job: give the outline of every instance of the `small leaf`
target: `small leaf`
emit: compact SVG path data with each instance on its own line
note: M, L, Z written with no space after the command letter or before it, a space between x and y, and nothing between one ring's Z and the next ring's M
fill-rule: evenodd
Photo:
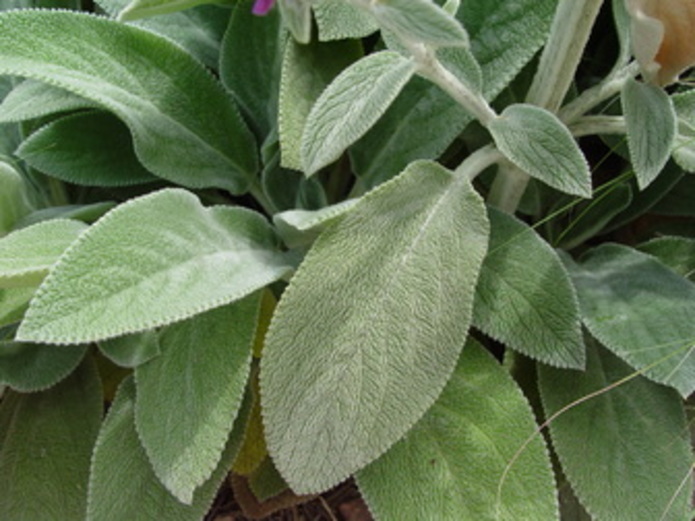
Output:
M366 11L343 0L315 0L313 7L314 14L318 28L320 41L325 41L351 39L359 39L369 35L378 30L378 25L373 17Z
M78 365L87 351L87 346L50 346L38 344L30 344L11 341L0 341L0 386L5 385L19 392L34 392L48 389L68 376Z
M439 398L420 421L395 445L384 455L357 474L358 485L376 519L423 520L521 520L536 521L557 519L558 509L550 460L541 436L536 437L511 468L498 491L508 465L517 451L536 428L533 413L520 389L505 370L475 341L469 340L462 353L457 368Z
M473 319L474 325L493 338L530 357L555 366L570 368L582 368L584 363L584 347L578 301L568 273L554 250L530 228L516 219L492 208L488 208L491 230L489 250L482 267L476 291Z
M89 496L86 521L123 521L165 519L169 521L200 521L209 509L213 499L236 454L241 438L240 426L244 424L248 406L243 407L223 454L211 478L196 491L192 505L183 505L161 485L155 475L139 440L135 426L135 388L132 378L128 378L122 383L99 433L94 451L89 482Z
M605 244L591 251L581 259L581 265L570 264L569 268L579 297L584 323L592 334L611 351L653 380L675 388L685 397L695 391L695 284L678 275L651 256L618 244Z
M395 33L403 40L435 46L467 46L469 42L467 33L461 24L445 10L430 0L382 0L368 4L370 9L381 27Z
M311 6L312 0L276 0L281 13L283 21L296 41L306 45L311 39L312 20L311 15Z
M438 396L455 365L469 328L474 288L487 245L488 225L484 205L465 177L457 178L436 163L414 163L398 177L363 197L344 219L326 230L315 243L280 300L269 331L261 363L261 396L268 449L277 467L296 494L311 493L330 488L381 455L415 423Z
M551 439L563 469L582 504L594 518L615 521L653 520L680 521L687 519L692 490L690 441L682 403L677 393L635 374L633 379L576 405L562 413L550 423ZM589 340L586 372L561 370L539 365L539 387L547 417L568 405L631 375L631 369L620 360Z
M89 227L80 221L61 219L57 219L40 223L21 229L10 234L0 240L0 288L38 285L43 279L62 253Z
M118 21L128 21L137 19L171 13L204 4L219 3L220 0L131 0L124 10L119 14Z
M0 73L40 80L79 95L116 114L131 129L136 153L144 166L157 176L190 187L220 187L235 193L245 192L257 165L254 140L228 95L198 61L169 40L147 31L100 17L67 11L49 10L18 10L0 13ZM166 153L162 153L162 143L166 143Z
M89 358L70 377L51 389L38 393L26 394L6 393L0 404L0 427L6 427L0 435L0 519L18 521L45 519L76 520L84 518L87 496L86 492L89 475L90 458L101 420L103 406L98 375L93 362Z
M161 355L135 369L137 396L135 418L137 431L156 475L166 488L183 503L192 504L195 490L211 476L220 458L242 401L249 370L260 299L259 292L233 304L221 307L168 327L160 333Z
M305 172L310 175L337 159L347 147L362 136L380 117L412 76L415 69L414 63L393 51L382 51L370 55L358 61L343 71L328 87L318 99L307 119L303 136L301 154Z
M205 209L195 196L181 189L165 189L124 203L110 212L88 230L61 259L39 289L17 334L19 340L52 343L79 343L100 340L172 323L241 298L282 277L292 269L286 256L276 248L276 239L268 223L259 214L243 208L218 206Z
M111 114L100 112L80 112L51 122L29 136L16 151L16 155L32 167L44 173L70 183L88 186L120 186L158 181L159 180L141 165L133 149L133 142L126 126Z
M591 174L586 160L567 127L553 114L539 107L522 104L508 106L498 118L490 122L489 129L497 146L509 160L528 174L552 187L569 194L587 198L591 197Z
M121 367L130 368L134 368L160 355L161 351L158 331L153 330L143 331L143 332L126 335L102 341L98 343L99 351L115 364Z
M324 90L338 74L361 56L362 52L361 45L353 40L325 43L312 42L303 46L291 40L287 43L283 60L278 119L281 151L281 166L298 170L302 170L301 149L302 135L305 131L307 119L314 104Z
M290 210L273 215L273 222L286 245L291 248L309 245L330 225L341 219L358 203L358 199L349 199L316 211L302 210Z
M31 80L25 80L17 85L4 99L0 105L0 123L17 122L38 118L62 112L67 112L79 109L94 108L96 104L78 95L42 82Z
M627 139L632 165L635 171L639 188L644 189L655 179L662 170L670 157L676 133L676 116L672 102L664 90L656 85L639 82L631 78L625 83L621 95L621 100L627 128Z

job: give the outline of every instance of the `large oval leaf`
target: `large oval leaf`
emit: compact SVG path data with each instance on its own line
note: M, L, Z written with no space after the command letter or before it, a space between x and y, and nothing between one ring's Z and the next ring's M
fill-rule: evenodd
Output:
M0 405L0 502L0 518L4 520L25 521L40 519L72 520L83 519L87 500L86 493L92 449L97 436L103 409L100 381L94 363L87 359L74 374L59 385L41 393L24 394L6 393Z
M221 187L236 193L244 192L257 164L254 140L238 113L231 99L200 63L175 44L150 32L95 16L65 11L18 10L0 13L0 73L26 77L52 84L92 101L119 116L130 128L139 160L155 175L189 187Z
M695 390L695 285L659 262L656 258L624 246L607 244L590 251L579 266L568 263L579 298L584 322L593 335L605 346L651 379L678 389L685 398Z
M240 406L249 372L254 337L261 294L258 292L233 304L221 307L168 327L158 336L162 354L135 369L135 376L137 389L136 416L137 430L155 473L167 489L182 502L191 504L195 490L211 476L220 458Z
M462 354L455 372L439 398L426 414L405 436L383 456L357 474L360 489L377 519L457 521L465 520L486 521L537 521L557 519L557 501L555 497L555 485L547 451L540 436L535 438L516 461L500 486L507 467L519 449L536 428L533 413L521 391L506 371L475 341L469 341Z
M518 220L492 208L488 208L491 230L489 250L484 262L477 287L473 318L474 325L490 336L504 343L509 347L537 360L560 367L582 368L584 363L584 347L581 330L581 320L578 301L568 273L554 250L530 228Z
M280 278L291 270L286 256L277 250L276 238L268 223L258 214L242 208L220 206L204 208L195 196L181 189L166 189L130 201L114 209L97 222L66 251L38 291L17 334L19 340L52 343L82 343L104 339L168 324L241 298Z
M433 163L422 162L411 165L402 175L364 197L342 221L328 228L316 242L281 299L269 331L261 364L261 392L267 440L272 457L283 476L296 493L316 492L331 487L379 456L402 436L436 399L455 365L469 328L474 288L487 245L488 223L482 201L465 178L455 178L449 171Z
M570 408L553 420L550 425L551 438L565 473L582 503L595 519L615 521L653 520L678 521L689 519L689 504L692 491L690 439L681 400L676 392L636 375L632 380ZM568 405L627 377L633 371L620 360L591 341L587 343L587 367L585 372L569 371L539 366L539 385L547 417Z

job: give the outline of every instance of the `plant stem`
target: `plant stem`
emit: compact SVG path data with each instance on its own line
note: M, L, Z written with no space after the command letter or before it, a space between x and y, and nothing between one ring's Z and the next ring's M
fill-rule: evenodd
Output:
M557 112L571 84L603 0L561 0L555 13L548 40L544 48L537 71L526 98L526 102L543 107L553 112ZM493 184L489 199L489 203L510 213L515 211L530 179L528 175L520 170L509 168L501 168Z
M626 124L623 116L586 116L577 120L568 126L574 137L579 137L587 135L600 134L606 135L609 134L626 134Z
M469 181L473 181L477 176L490 166L504 160L503 154L493 145L487 145L470 154L454 171L455 176L465 176Z

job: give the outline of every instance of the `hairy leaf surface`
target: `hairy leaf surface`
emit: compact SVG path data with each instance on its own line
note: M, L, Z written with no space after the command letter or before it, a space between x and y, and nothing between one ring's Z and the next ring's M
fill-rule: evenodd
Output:
M25 80L19 84L5 97L0 105L0 123L24 121L62 112L95 107L95 103L63 89L48 84L33 80Z
M296 493L314 492L330 488L382 454L416 422L437 397L453 369L464 342L470 322L474 288L487 245L488 224L483 203L465 178L455 178L449 171L433 163L422 162L411 165L402 175L362 198L343 220L327 229L315 243L279 303L267 337L261 365L261 393L268 448L279 470Z
M125 335L98 342L98 347L102 354L103 354L116 365L127 368L134 368L160 355L161 350L158 330L148 330L142 332Z
M626 82L621 94L621 100L627 128L627 139L632 167L634 168L638 185L642 189L646 188L658 175L662 170L670 157L676 133L677 119L673 104L665 91L659 86L639 82L632 79Z
M581 330L581 320L578 301L568 273L554 250L530 228L516 219L492 208L488 208L491 230L489 250L484 262L477 287L473 318L474 325L493 338L530 357L558 367L582 368L584 361L584 347Z
M196 491L192 505L185 505L172 496L159 482L153 471L138 437L135 425L135 386L132 378L128 378L122 383L99 433L93 457L89 482L87 521L132 521L138 519L165 519L169 521L200 521L208 510L220 484L228 472L238 448L242 433L239 426L243 421L237 422L215 471L210 479Z
M212 310L167 328L160 333L161 355L135 369L137 396L135 415L137 431L156 474L165 487L183 503L192 504L195 490L210 477L218 463L241 403L248 376L261 293L257 293L235 303Z
M577 144L567 128L555 115L539 107L525 104L516 104L506 108L499 117L490 123L489 129L496 144L509 160L531 176L563 192L582 197L591 197L591 174L587 162Z
M669 267L682 276L687 278L695 283L695 238L689 238L676 236L658 237L636 247L641 251L651 255L657 258L665 265Z
M87 351L87 346L52 346L17 342L3 339L0 343L0 386L5 385L19 392L34 392L43 390L51 387L65 378L77 367Z
M286 255L277 250L277 241L267 221L258 214L244 208L217 206L205 209L194 195L180 189L165 189L127 202L111 211L80 237L59 261L38 291L18 332L18 339L51 343L79 343L100 340L172 323L241 298L278 279L291 270Z
M126 126L112 114L101 112L82 112L53 121L32 134L21 144L15 154L30 166L51 176L73 184L92 186L120 186L158 181L159 180L141 165L133 149L133 142Z
M231 99L201 64L175 44L150 32L95 16L65 11L19 11L0 12L0 73L30 78L49 83L79 95L114 113L128 125L133 136L136 153L145 167L159 177L190 187L219 187L238 193L246 191L250 175L255 171L257 162L253 137L239 115ZM166 153L161 152L165 143Z
M541 437L535 438L511 468L498 491L506 467L536 427L532 411L521 391L509 375L477 342L469 340L461 356L455 372L437 401L414 427L384 455L357 474L359 488L377 519L421 520L430 519L458 521L463 519L484 521L519 520L537 521L557 519L557 503L550 461Z
M0 435L0 475L0 518L4 520L23 521L42 519L70 520L84 518L87 496L86 492L89 473L90 458L101 420L103 405L98 374L92 361L87 359L73 375L53 388L39 393L23 394L6 393L0 405L0 425L7 428Z
M312 109L307 119L302 139L301 154L305 172L310 175L337 159L344 150L368 131L389 106L415 72L415 64L394 51L382 51L365 57L343 71L323 92Z
M129 4L121 11L118 17L120 21L127 21L147 17L171 13L191 8L199 5L215 3L220 3L220 0L131 0Z
M637 519L650 519L666 521L681 521L687 519L692 488L691 467L693 458L681 399L675 391L656 384L641 376L635 376L632 380L575 406L559 415L550 425L551 438L565 473L581 502L594 518L615 521L633 521ZM587 346L588 364L585 372L561 370L539 365L539 386L547 417L569 404L633 374L631 368L590 339Z
M378 25L373 17L366 11L342 0L315 0L313 7L314 15L318 28L320 41L351 39L362 38L378 30Z
M570 270L579 298L584 322L593 335L604 345L636 369L643 371L646 376L660 383L674 387L685 397L695 391L695 285L672 271L651 256L618 244L605 244L589 252L580 265L570 265Z
M63 219L56 219L43 222L15 231L0 240L0 288L38 285L44 278L51 267L55 264L59 257L89 226L79 221Z

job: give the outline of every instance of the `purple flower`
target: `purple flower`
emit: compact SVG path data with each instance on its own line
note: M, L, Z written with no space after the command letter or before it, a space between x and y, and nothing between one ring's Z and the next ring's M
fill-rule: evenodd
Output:
M253 14L262 16L267 14L270 10L274 6L275 0L256 0L252 9Z

